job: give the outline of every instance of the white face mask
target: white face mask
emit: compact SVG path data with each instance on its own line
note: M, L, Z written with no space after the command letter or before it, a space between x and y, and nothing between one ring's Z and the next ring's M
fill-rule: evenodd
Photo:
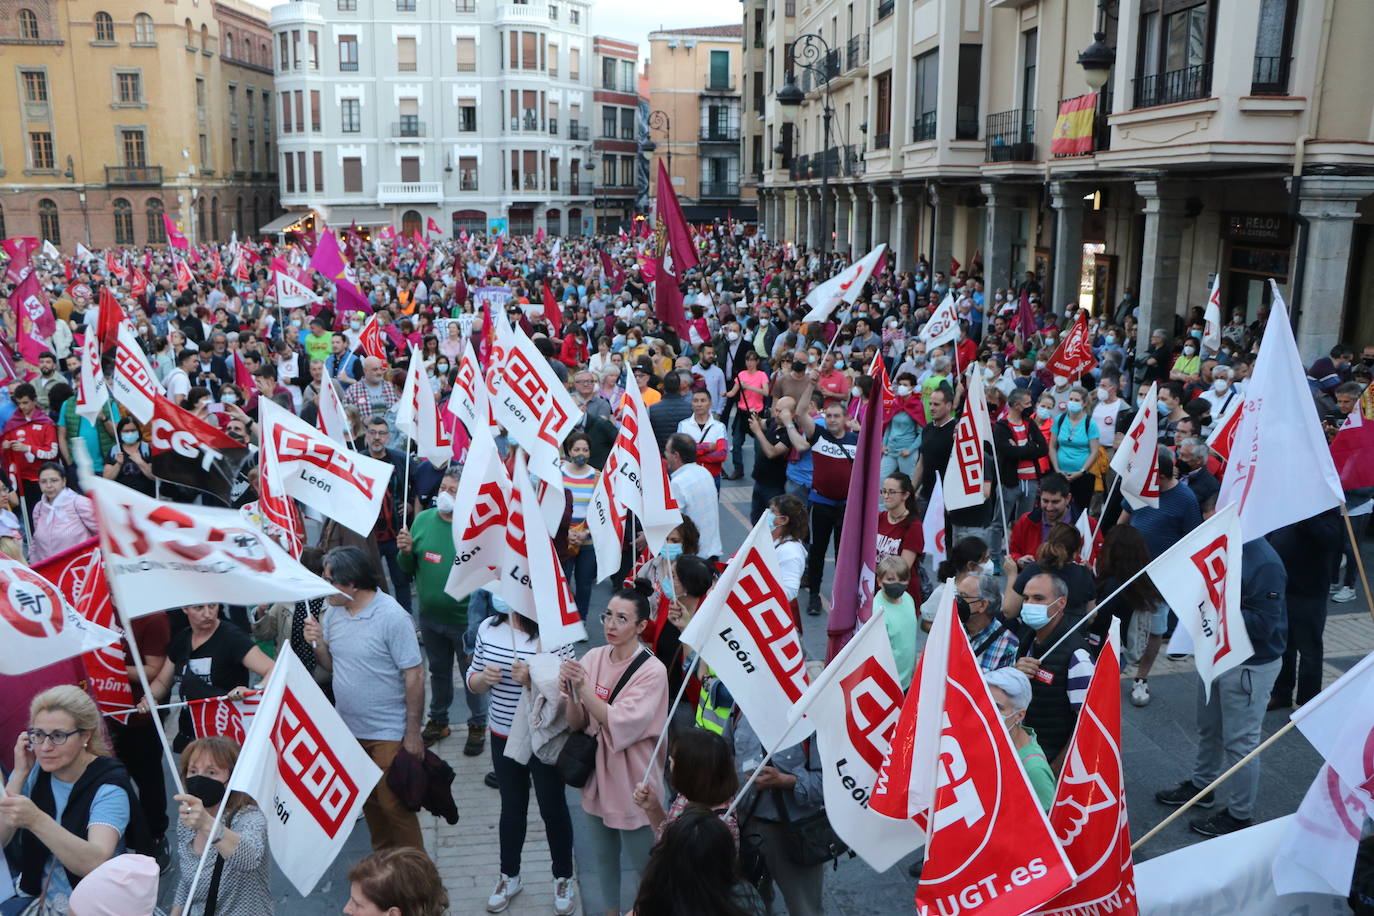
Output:
M1229 387L1229 382L1224 379L1217 379L1213 381L1212 386L1213 391L1218 394L1222 394L1226 392Z
M903 384L896 386L895 391L897 395L902 397L909 396L912 392L912 386Z
M862 397L862 393L860 388L856 386L851 388L851 396L855 398Z
M1068 383L1068 378L1061 375L1054 376L1054 381L1056 388L1064 388Z
M1109 392L1105 389L1099 387L1096 391L1096 396L1100 402L1106 402L1109 398Z
M1187 346L1183 348L1183 354L1188 357L1193 356L1196 352L1196 348L1191 346Z
M455 495L442 490L436 497L435 502L435 507L442 515L451 515L455 508Z

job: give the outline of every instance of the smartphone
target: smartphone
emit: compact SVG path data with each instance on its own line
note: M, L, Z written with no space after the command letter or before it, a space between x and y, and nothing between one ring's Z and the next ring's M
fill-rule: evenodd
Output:
M209 402L206 406L207 412L214 414L215 413L223 413L225 410L225 405L219 402Z

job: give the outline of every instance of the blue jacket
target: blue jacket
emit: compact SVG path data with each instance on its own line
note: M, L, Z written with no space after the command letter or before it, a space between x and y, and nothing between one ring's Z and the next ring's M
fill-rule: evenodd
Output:
M1245 542L1243 548L1241 596L1241 612L1255 653L1243 664L1260 665L1280 658L1285 651L1288 627L1285 598L1287 576L1285 568L1279 555L1266 539L1261 538Z

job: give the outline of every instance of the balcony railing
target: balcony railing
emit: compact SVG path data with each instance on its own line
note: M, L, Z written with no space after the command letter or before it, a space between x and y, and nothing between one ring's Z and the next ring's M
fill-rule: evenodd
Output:
M758 114L764 113L765 107L765 96L761 93L755 95L753 99L753 111Z
M810 179L810 155L797 155L792 158L789 170L789 178L794 181Z
M1287 95L1289 91L1289 73L1291 57L1266 57L1256 56L1254 60L1251 91L1252 95Z
M738 126L721 127L712 125L700 131L698 139L702 142L737 142L741 136Z
M403 118L400 122L392 122L392 136L408 138L421 137L425 136L425 124L417 119Z
M994 162L1024 162L1036 160L1034 137L1035 111L1018 109L988 115L986 123L986 160Z
M638 91L631 81L627 80L608 79L602 78L600 87L602 90L633 94Z
M377 186L377 199L379 204L398 203L434 203L443 199L443 191L441 181L403 181L401 182L379 182Z
M1138 78L1133 81L1134 89L1133 108L1138 109L1177 103L1210 97L1212 69L1210 62Z
M1104 91L1099 91L1093 116L1092 135L1092 148L1086 153L1054 153L1055 158L1066 158L1079 155L1083 155L1110 149L1110 125L1107 118L1112 109L1112 93ZM1062 110L1063 104L1072 99L1061 99L1057 110Z
M914 114L912 141L917 142L930 141L936 139L936 111L927 112Z
M700 196L704 198L738 198L740 186L738 181L702 181L700 187Z
M874 134L874 149L886 149L890 148L891 138L890 132L882 132Z
M589 128L584 126L580 126L578 122L574 120L569 122L568 133L568 139L585 141L589 140Z
M705 81L704 88L707 91L722 92L731 92L735 91L735 85L732 79L728 77L724 79L718 79L708 76Z
M868 59L868 51L867 34L850 37L846 44L846 70L852 70L867 63Z
M478 191L478 180L476 175L462 175L459 179L459 190L464 191Z
M526 116L512 116L510 120L510 130L515 132L524 131L539 131L538 116L524 115Z
M160 186L163 181L162 166L105 166L106 184L112 186Z
M878 7L877 17L879 21L889 16L893 13L895 6L895 0L880 0Z
M840 49L833 49L822 56L820 63L822 71L828 79L833 79L839 76L841 68L842 53Z
M558 136L558 118L548 118L548 133L553 136Z

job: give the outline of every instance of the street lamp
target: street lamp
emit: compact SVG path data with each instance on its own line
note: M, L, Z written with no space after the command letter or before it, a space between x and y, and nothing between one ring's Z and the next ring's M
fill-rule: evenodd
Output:
M648 115L647 122L649 130L664 130L667 146L666 152L667 168L671 180L672 172L672 152L671 123L669 115L664 110L654 110ZM657 150L657 144L650 137L638 145L641 152L652 153Z
M834 112L830 90L832 51L828 43L820 34L808 33L800 36L792 43L792 56L794 63L815 75L823 90L823 148L820 152L821 166L821 191L820 214L821 231L820 247L822 259L829 253L830 229L827 221L830 149L831 145L831 123ZM794 74L790 71L786 74L784 86L775 94L778 104L791 108L802 105L805 95L796 82Z
M1107 15L1107 0L1099 0L1098 27L1094 34L1094 41L1078 55L1077 61L1084 72L1085 80L1093 91L1101 90L1109 80L1115 63L1115 51L1107 44L1105 28L1105 19Z

